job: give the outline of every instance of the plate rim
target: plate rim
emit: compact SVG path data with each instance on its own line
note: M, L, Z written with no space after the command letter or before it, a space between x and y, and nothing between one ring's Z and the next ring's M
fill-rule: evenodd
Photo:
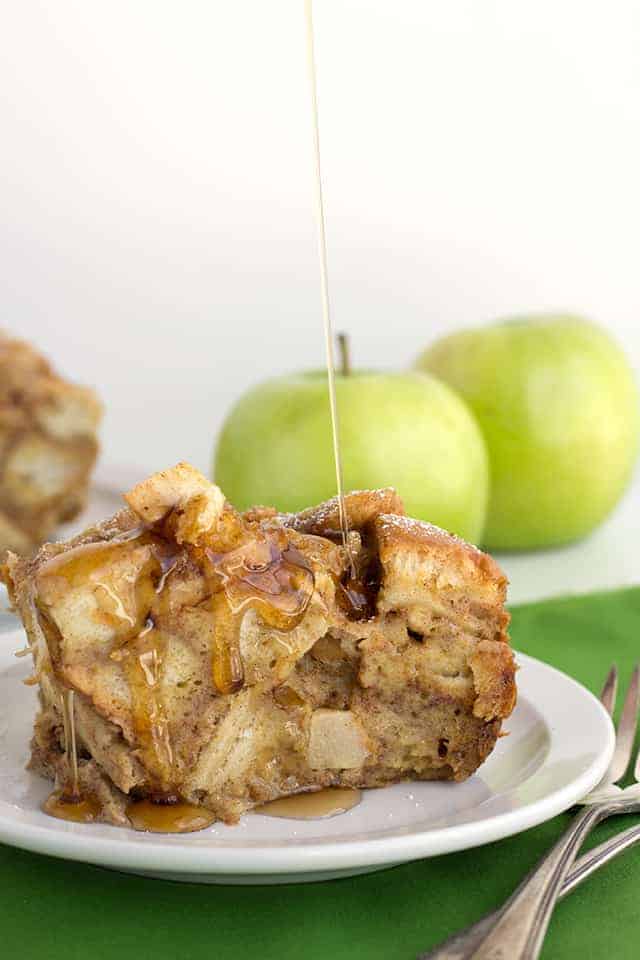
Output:
M114 838L90 836L83 842L76 831L68 832L42 824L20 823L0 810L0 842L36 853L106 867L197 876L250 876L258 880L261 876L309 874L320 871L383 867L472 848L514 835L548 820L567 809L593 789L605 773L614 751L615 731L611 718L595 695L573 677L537 658L514 650L519 665L551 672L562 682L573 687L602 723L603 747L587 768L548 794L514 809L463 823L412 831L408 834L366 839L351 839L275 846L217 845L194 847L154 838L131 847L117 837L122 828L114 827ZM543 770L551 753L551 749L537 772ZM548 727L552 741L557 732Z

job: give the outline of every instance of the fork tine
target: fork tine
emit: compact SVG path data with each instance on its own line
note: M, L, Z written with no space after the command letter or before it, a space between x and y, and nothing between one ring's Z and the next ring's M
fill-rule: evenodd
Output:
M640 704L640 665L635 666L626 695L617 732L615 749L607 777L608 783L616 783L624 774L630 760L634 742L638 718L638 708Z
M614 711L617 693L618 677L618 672L617 667L614 663L611 668L605 682L600 695L600 700L611 717Z

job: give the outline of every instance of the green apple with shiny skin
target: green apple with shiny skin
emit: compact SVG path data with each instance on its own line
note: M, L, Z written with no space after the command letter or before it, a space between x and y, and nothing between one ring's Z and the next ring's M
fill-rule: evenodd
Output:
M418 373L355 372L335 375L345 490L394 486L402 496L408 515L430 521L474 542L482 536L488 493L488 461L480 430L463 401L447 385ZM230 413L220 435L214 461L214 478L233 505L243 510L253 504L275 505L281 511L296 511L328 499L337 493L326 372L284 376L265 382L246 393Z
M417 361L417 368L442 378L467 401L482 428L490 458L490 499L484 542L488 547L500 549L540 548L566 543L586 535L604 519L618 501L630 479L638 447L639 420L638 395L632 372L623 352L604 330L580 317L543 315L510 319L448 336L428 348Z

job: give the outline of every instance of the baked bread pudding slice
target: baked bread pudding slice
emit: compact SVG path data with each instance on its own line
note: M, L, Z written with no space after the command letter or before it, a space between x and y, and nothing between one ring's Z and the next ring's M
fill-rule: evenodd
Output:
M401 780L463 780L474 772L491 751L516 698L514 661L507 637L506 579L490 556L433 526L404 517L401 501L393 489L349 493L345 499L350 531L346 547L341 540L337 500L290 516L260 506L240 515L224 498L222 491L185 463L148 478L124 496L129 507L67 543L44 545L32 560L10 555L4 573L14 605L26 626L41 700L32 743L31 766L69 793L71 777L98 819L128 825L138 802L187 803L210 811L210 818L233 822L251 808L277 798L330 786L379 787Z
M101 415L101 407L93 391L67 382L55 374L46 360L27 343L11 339L0 331L0 558L6 549L27 554L51 535L58 525L74 518L84 506L89 478L98 450L96 431Z

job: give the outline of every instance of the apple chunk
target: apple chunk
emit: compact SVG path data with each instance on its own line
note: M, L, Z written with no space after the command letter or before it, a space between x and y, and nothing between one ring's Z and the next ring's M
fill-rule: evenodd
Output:
M350 710L336 710L321 708L312 714L308 754L311 769L352 769L359 768L370 753L367 737L359 722Z

